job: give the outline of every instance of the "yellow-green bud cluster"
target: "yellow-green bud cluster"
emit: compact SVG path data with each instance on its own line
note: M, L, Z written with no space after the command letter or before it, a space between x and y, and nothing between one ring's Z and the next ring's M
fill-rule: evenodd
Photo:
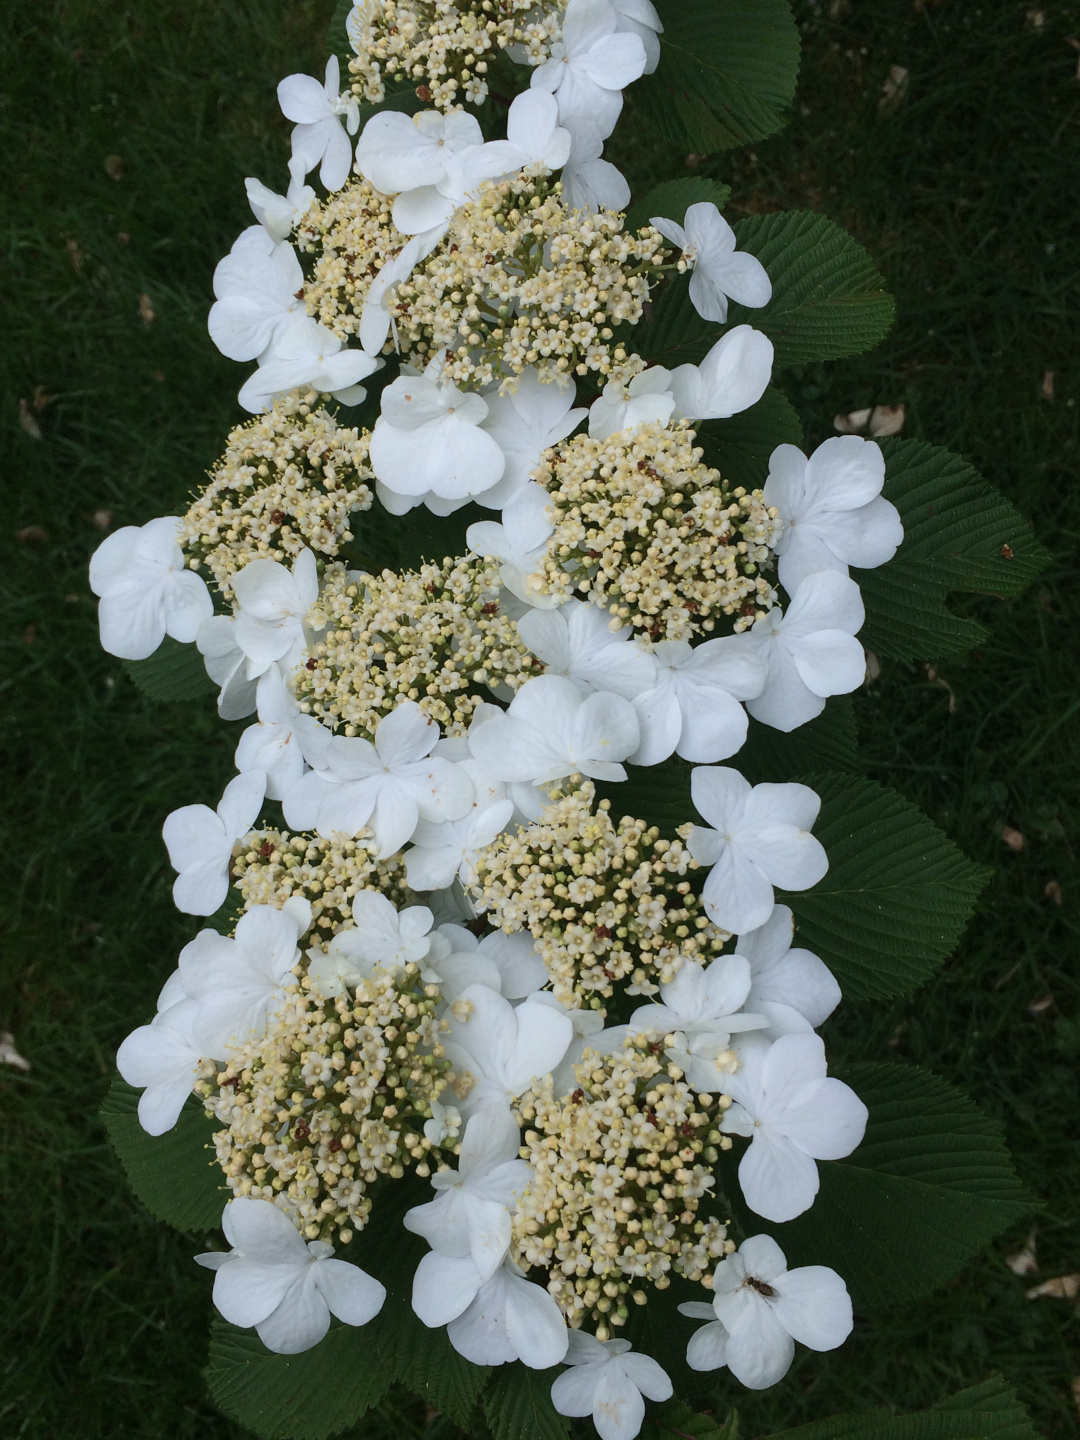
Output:
M539 821L500 836L477 855L474 896L492 924L508 932L528 928L553 980L554 994L565 1003L601 1006L601 997L611 997L615 981L631 980L638 993L652 994L657 982L670 981L687 958L703 962L720 952L729 936L709 921L686 876L699 868L680 841L667 841L643 820L625 816L616 824L604 799L594 809L595 787L586 780L576 792L555 797Z
M185 517L180 542L192 569L205 564L223 595L230 599L232 574L258 558L289 564L305 546L329 558L337 555L341 544L351 540L350 517L354 512L370 508L373 498L368 452L369 432L341 426L317 404L316 394L294 391L276 400L272 409L231 431L225 453L209 473L209 483L192 504Z
M494 691L507 696L543 668L519 640L516 623L501 610L498 565L468 557L422 565L418 571L357 575L341 566L327 567L319 600L309 617L311 625L328 627L292 681L301 709L350 735L372 735L379 720L405 698L414 701L449 734L464 734L476 707Z
M644 1304L643 1282L666 1289L671 1269L699 1282L721 1257L735 1248L717 1218L699 1219L699 1204L714 1182L710 1172L719 1149L732 1143L715 1128L728 1099L695 1094L662 1056L660 1044L635 1036L618 1055L602 1057L587 1050L575 1071L580 1084L569 1096L556 1096L549 1085L523 1095L517 1106L525 1131L522 1155L533 1166L533 1177L519 1201L513 1224L512 1255L522 1267L548 1270L547 1287L573 1327L592 1318L602 1340L627 1320L629 1300Z
M776 603L776 591L762 570L774 558L770 546L778 527L776 510L767 508L761 492L729 487L717 471L702 464L703 451L694 445L694 432L683 423L673 426L650 424L597 441L582 433L548 450L534 476L550 493L555 532L549 543L539 590L588 598L655 640L683 640L714 630L719 616L736 616L734 631L745 629Z

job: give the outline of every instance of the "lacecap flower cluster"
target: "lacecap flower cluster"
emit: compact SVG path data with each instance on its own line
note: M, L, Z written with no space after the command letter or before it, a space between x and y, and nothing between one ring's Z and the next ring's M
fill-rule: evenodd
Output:
M295 126L287 194L246 181L255 220L216 269L209 334L227 357L257 363L239 392L253 418L239 427L186 514L116 531L91 565L104 648L131 661L150 657L165 637L199 646L227 720L252 716L221 803L178 809L163 828L181 911L225 919L195 936L161 990L156 1017L124 1040L117 1059L151 1135L170 1130L193 1093L215 1120L228 1249L205 1254L219 1311L283 1354L316 1345L331 1321L375 1324L385 1291L347 1256L370 1216L375 1181L431 1182L404 1222L431 1247L414 1275L413 1310L475 1364L566 1365L551 1392L564 1415L593 1415L603 1440L632 1440L650 1400L671 1395L669 1377L621 1336L634 1307L654 1303L676 1275L702 1287L686 1360L762 1388L786 1373L796 1340L820 1351L841 1344L852 1324L844 1280L820 1265L792 1270L771 1238L732 1235L730 1199L716 1184L717 1157L736 1143L742 1203L767 1221L789 1221L815 1203L818 1160L848 1156L863 1136L866 1108L828 1069L818 1028L841 998L826 965L797 943L791 911L773 897L816 885L829 861L813 831L820 799L804 784L750 784L737 769L749 717L790 732L863 680L862 599L848 568L885 564L903 537L876 444L851 436L774 451L764 487L749 492L706 464L696 428L753 406L771 379L772 344L748 323L728 328L700 365L654 366L632 344L651 295L689 271L691 300L705 320L726 323L729 298L751 308L768 303L770 278L709 203L629 230L627 183L601 155L627 86L655 64L660 23L650 1L363 0L349 18L351 88L341 92L339 66L282 81L278 99ZM473 503L490 513L467 526L467 551L384 568L380 536L419 506L440 517ZM668 836L619 798L627 770L688 761L694 811ZM509 106L505 139L487 140L464 104L483 101L494 62L530 80ZM359 133L359 103L407 81L431 108L377 113ZM338 407L358 403L381 384L374 425L350 426Z

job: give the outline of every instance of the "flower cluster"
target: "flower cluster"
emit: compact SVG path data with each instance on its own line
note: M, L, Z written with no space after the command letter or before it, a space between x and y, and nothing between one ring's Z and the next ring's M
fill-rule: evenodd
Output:
M380 891L399 907L412 903L414 897L407 887L400 858L393 856L381 860L363 843L371 837L363 833L359 839L300 834L268 828L248 834L238 844L231 863L234 884L246 910L255 905L281 906L295 895L310 903L313 924L330 935L351 923L351 906L360 889Z

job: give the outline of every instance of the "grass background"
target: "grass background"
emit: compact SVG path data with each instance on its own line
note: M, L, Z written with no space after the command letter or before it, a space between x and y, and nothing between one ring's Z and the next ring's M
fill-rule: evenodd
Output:
M245 223L244 174L282 185L288 134L272 103L277 79L295 69L320 73L331 0L40 1L5 16L0 131L9 173L3 211L5 505L0 533L4 840L0 1028L12 1030L31 1072L0 1066L0 1190L8 1214L0 1298L0 1430L30 1440L123 1436L215 1440L242 1435L203 1396L209 1286L186 1241L148 1218L129 1195L95 1118L121 1037L147 1017L159 984L197 924L172 910L160 822L178 804L215 800L230 773L235 733L202 704L154 707L99 648L85 565L104 530L179 509L235 421L239 369L217 355L204 332L213 266ZM965 1088L1005 1125L1023 1177L1046 1201L1038 1223L1039 1279L1080 1270L1077 1224L1078 880L1071 822L1077 811L1078 599L1076 584L1080 359L1077 343L1080 8L1035 0L800 0L805 55L793 125L768 143L696 167L733 183L733 214L795 206L823 210L853 231L875 256L898 300L898 327L874 355L786 377L813 444L831 433L834 413L882 402L908 406L905 434L944 444L972 459L1032 520L1057 560L1023 602L964 601L993 631L985 647L927 669L891 664L857 702L868 771L918 802L975 858L994 867L994 881L962 946L931 986L893 1007L845 1005L828 1033L834 1055L890 1055L927 1065ZM1070 1301L1030 1300L1003 1260L1027 1230L1020 1226L930 1300L860 1321L851 1342L829 1357L802 1353L787 1384L757 1397L722 1383L718 1405L738 1404L749 1436L860 1405L924 1406L996 1369L1017 1386L1047 1437L1076 1435L1077 1324ZM422 1435L431 1418L402 1396L365 1421L364 1435ZM620 156L633 179L687 173L683 157L628 150ZM909 72L901 103L881 109L882 87L894 65ZM1025 837L1020 852L1002 842L1005 825ZM20 422L21 400L41 434Z

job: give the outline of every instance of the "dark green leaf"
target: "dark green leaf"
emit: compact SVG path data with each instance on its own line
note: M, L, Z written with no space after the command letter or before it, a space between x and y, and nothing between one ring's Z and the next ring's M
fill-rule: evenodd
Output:
M854 708L850 695L831 697L819 717L786 734L750 718L748 737L744 746L729 763L753 783L789 781L794 776L810 772L837 771L854 771L859 768Z
M198 698L214 692L218 688L207 674L203 658L194 644L182 644L167 636L154 654L143 661L122 661L127 674L144 694L157 701L184 701Z
M688 1440L739 1440L739 1426L738 1413L732 1410L722 1422L710 1415L696 1413L678 1400L672 1400L660 1407L648 1406L641 1434L644 1440Z
M425 561L441 562L445 557L467 554L465 534L469 526L479 520L492 518L493 512L471 503L448 517L438 517L422 505L402 517L394 517L377 502L367 511L350 516L350 528L355 538L341 549L340 558L349 565L376 574L387 568L399 571L415 569Z
M520 1362L499 1366L484 1396L484 1413L494 1440L560 1440L569 1433L569 1421L555 1410L550 1397L551 1385L561 1371L560 1367L539 1371L528 1368Z
M695 203L712 202L721 212L731 196L730 186L719 181L703 177L688 177L663 182L652 189L641 199L633 203L627 213L626 230L637 230L647 224L653 216L668 218L682 225L687 208Z
M986 877L917 807L872 780L830 774L813 774L803 779L822 797L822 808L813 832L829 854L829 873L810 891L778 895L795 912L800 944L818 954L833 971L847 999L881 998L905 993L925 980L951 951L967 923Z
M751 490L762 486L767 476L771 454L778 445L786 443L801 447L804 443L802 427L795 410L782 392L771 385L760 400L750 408L728 419L703 422L697 428L697 443L703 448L705 462L718 470L726 480Z
M981 1384L965 1390L932 1408L899 1418L884 1410L870 1410L842 1415L815 1422L773 1435L768 1440L848 1440L1038 1440L1038 1435L1014 1390L998 1375Z
M220 1123L207 1119L201 1104L192 1097L182 1111L174 1129L160 1136L149 1136L138 1123L137 1108L140 1092L116 1077L103 1104L101 1114L114 1149L139 1200L157 1218L186 1233L201 1233L219 1226L223 1208L230 1196L216 1161L212 1138Z
M953 616L944 603L948 591L961 590L1003 596L1019 595L1047 563L1050 556L1037 542L1027 521L963 459L941 448L914 440L887 439L881 443L886 457L885 496L897 506L904 524L905 538L894 560L876 570L854 572L862 590L868 618L861 636L868 648L894 659L931 659L970 648L985 639L988 631L973 621Z
M322 1440L352 1426L381 1399L393 1379L378 1362L372 1340L378 1318L368 1327L335 1326L316 1347L294 1356L269 1353L254 1331L241 1330L215 1317L212 1327L209 1360L205 1373L210 1395L220 1409L266 1440Z

